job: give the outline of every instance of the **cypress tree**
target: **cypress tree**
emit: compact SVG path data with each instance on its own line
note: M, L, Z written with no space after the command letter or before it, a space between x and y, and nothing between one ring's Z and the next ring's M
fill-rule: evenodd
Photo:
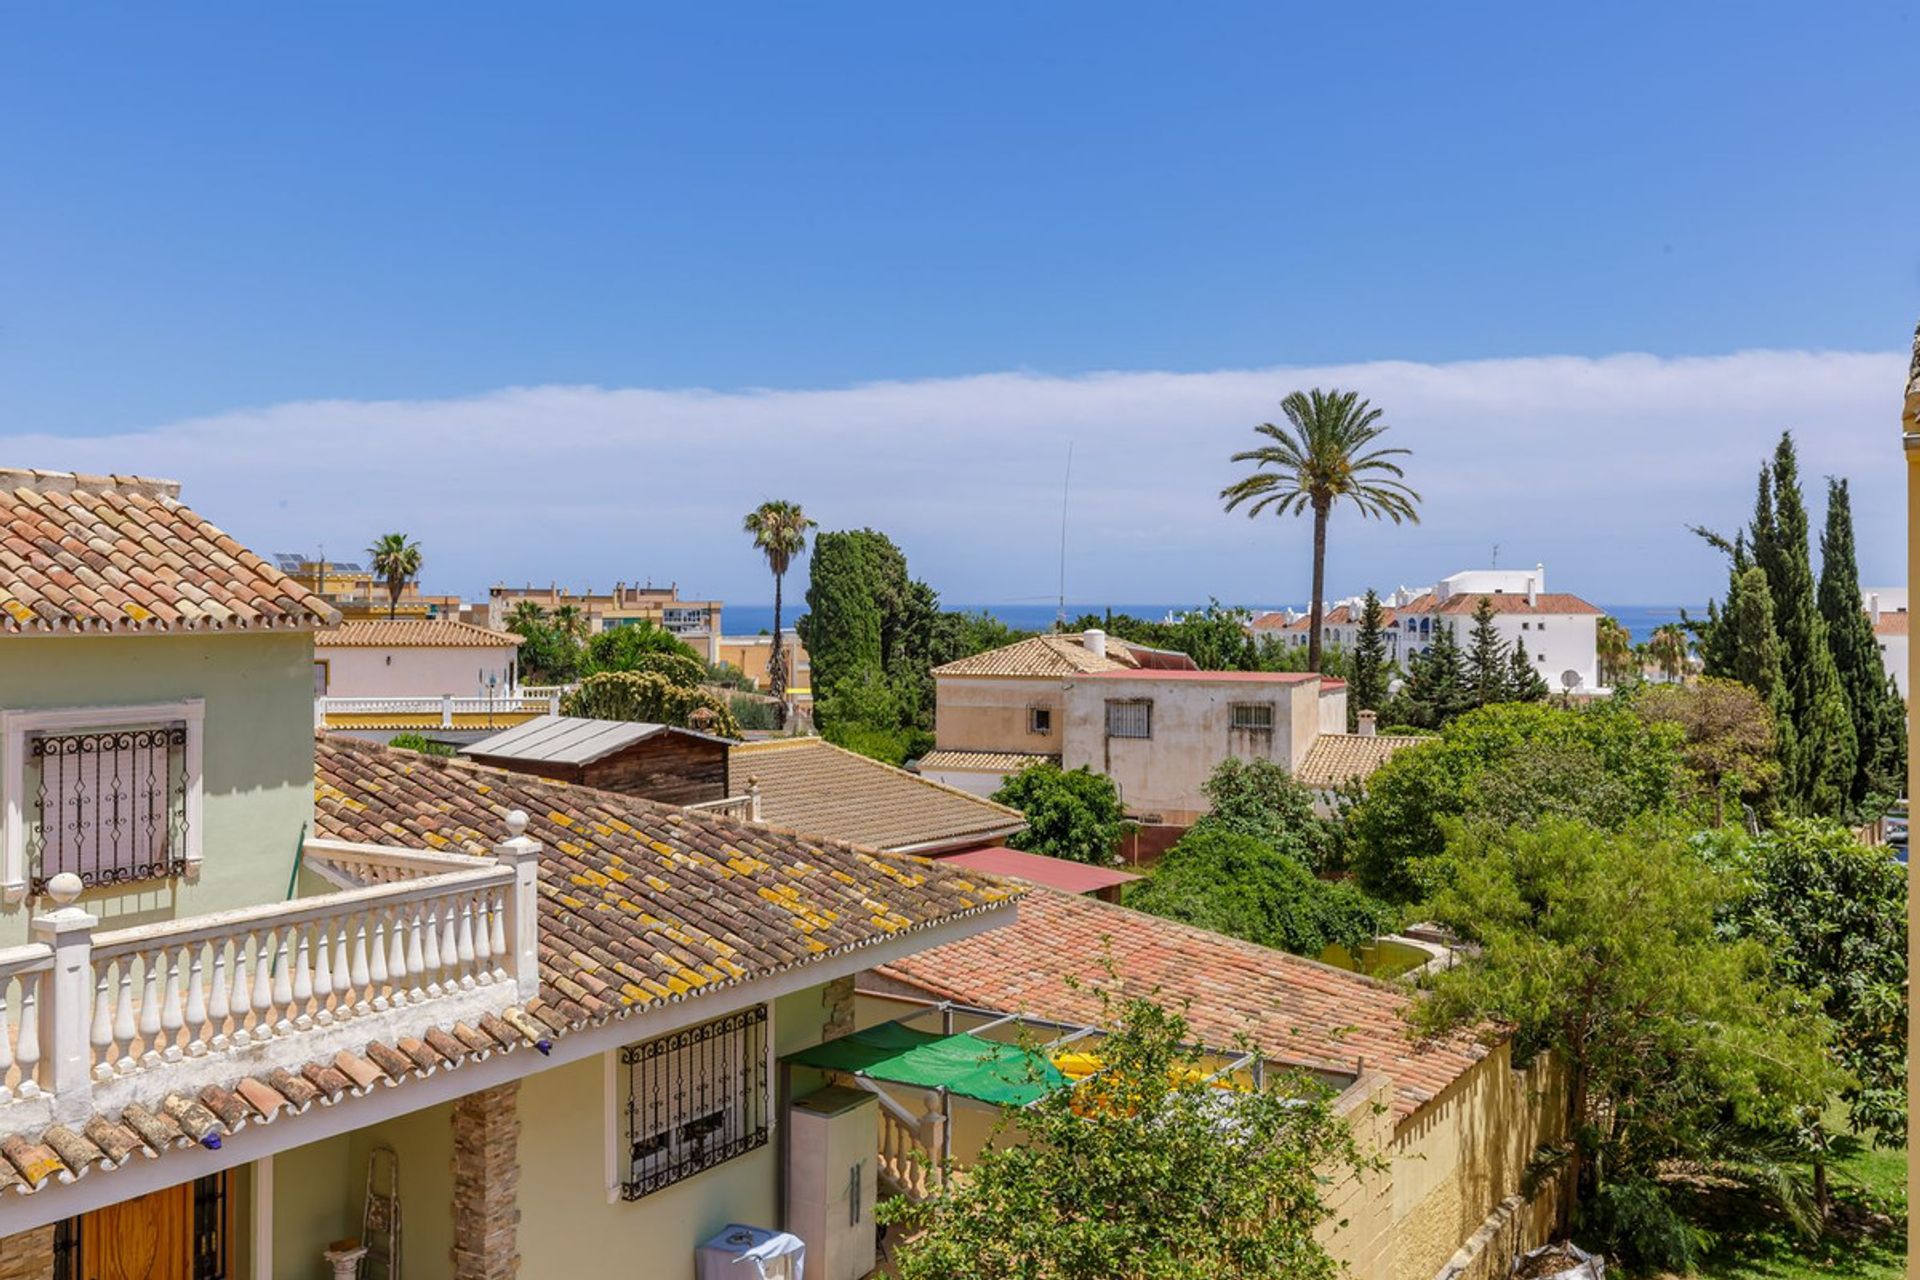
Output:
M1827 518L1820 545L1822 562L1818 591L1819 610L1827 629L1829 644L1850 713L1857 744L1857 761L1848 797L1856 812L1874 802L1898 798L1905 771L1904 713L1896 693L1891 693L1871 621L1862 607L1848 482L1829 479Z
M1365 597L1360 626L1352 656L1352 669L1348 678L1349 730L1357 727L1357 714L1361 709L1378 711L1385 698L1388 668L1383 611L1375 592L1368 590Z
M1405 702L1407 722L1421 728L1438 728L1474 705L1474 694L1468 683L1460 649L1449 620L1436 616L1430 648L1412 659L1409 674L1401 695Z
M1783 433L1768 474L1762 475L1751 538L1755 563L1766 573L1790 700L1795 738L1791 755L1783 754L1783 791L1798 812L1829 817L1847 810L1856 766L1857 748L1851 715L1818 606L1809 552L1809 524L1797 477L1797 461L1790 433Z
M1527 702L1543 701L1551 694L1550 686L1530 660L1523 640L1516 639L1512 649L1507 678L1507 698L1512 701Z
M1752 565L1744 532L1736 536L1732 549L1728 586L1724 601L1717 604L1709 601L1707 621L1694 627L1702 663L1702 674L1709 677L1738 679L1736 672L1740 664L1737 630L1730 620L1741 610L1740 596L1743 580ZM1770 601L1767 616L1771 617Z
M1774 624L1771 593L1763 570L1754 565L1730 585L1728 610L1721 616L1735 660L1725 674L1750 686L1774 713L1776 752L1783 766L1794 757L1797 745L1791 698L1782 667L1780 642Z
M1508 696L1509 663L1506 644L1499 636L1494 623L1495 616L1490 596L1482 595L1476 605L1473 615L1474 625L1466 658L1466 680L1476 706L1482 706L1506 700Z

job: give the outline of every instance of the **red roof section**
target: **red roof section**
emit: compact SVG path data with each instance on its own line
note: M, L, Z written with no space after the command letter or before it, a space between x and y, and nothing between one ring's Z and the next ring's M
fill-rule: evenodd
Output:
M1567 593L1542 593L1536 593L1535 602L1530 604L1526 595L1521 593L1464 593L1452 596L1437 605L1435 612L1450 615L1470 615L1475 612L1481 599L1491 600L1494 614L1567 615L1598 615L1602 610L1577 596Z
M1106 680L1113 679L1157 681L1164 680L1176 680L1210 682L1255 682L1279 684L1288 684L1325 679L1318 674L1298 672L1222 671L1190 669L1153 669L1149 670L1121 670L1084 673L1073 678L1083 680Z
M1016 878L1051 889L1073 894L1088 894L1140 879L1140 875L1115 868L1095 866L1018 850L1003 846L993 846L941 857L939 862L993 875Z
M1147 997L1183 1010L1195 1040L1206 1044L1233 1045L1243 1034L1272 1061L1350 1074L1361 1064L1385 1072L1394 1082L1393 1112L1397 1122L1409 1117L1467 1073L1488 1051L1469 1037L1417 1041L1403 1017L1414 996L1409 989L1092 898L1040 888L1023 898L1016 922L988 933L920 952L879 968L880 974L934 996L987 1008L1095 1025L1112 1016L1100 994Z

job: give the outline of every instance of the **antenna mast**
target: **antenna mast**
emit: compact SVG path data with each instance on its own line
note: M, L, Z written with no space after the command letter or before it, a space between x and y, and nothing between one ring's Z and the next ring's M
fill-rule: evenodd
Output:
M1068 508L1073 450L1073 443L1070 439L1063 482L1062 515L1061 522L1057 629L1064 629L1067 619L1065 600L1066 550Z

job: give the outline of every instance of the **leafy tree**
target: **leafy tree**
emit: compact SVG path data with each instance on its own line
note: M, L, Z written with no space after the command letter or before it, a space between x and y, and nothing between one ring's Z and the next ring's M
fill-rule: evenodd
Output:
M1794 737L1783 745L1783 794L1797 813L1835 815L1847 809L1857 760L1857 745L1847 698L1828 642L1826 624L1819 611L1810 561L1808 520L1798 482L1795 452L1790 432L1782 435L1770 469L1762 468L1750 541L1755 563L1766 572L1792 712Z
M1723 919L1738 935L1754 939L1771 955L1778 975L1820 1001L1836 1028L1833 1054L1853 1080L1842 1093L1848 1104L1850 1127L1891 1149L1905 1146L1907 1127L1906 1088L1908 1028L1907 981L1907 869L1880 850L1861 846L1845 828L1828 823L1792 819L1754 838L1728 831L1705 843L1716 863L1738 874L1742 891L1722 908Z
M1905 709L1885 670L1872 624L1862 607L1849 491L1846 480L1829 479L1826 525L1820 543L1822 564L1817 598L1836 668L1849 710L1857 745L1857 763L1849 790L1850 809L1855 813L1876 812L1904 792L1906 764Z
M1743 571L1730 582L1728 601L1712 639L1720 654L1709 674L1721 674L1750 686L1773 715L1776 758L1783 763L1795 758L1797 740L1791 694L1783 671L1781 643L1773 624L1772 594L1764 570L1755 565Z
M1145 912L1314 958L1336 943L1354 951L1395 925L1396 911L1348 883L1317 879L1296 844L1276 844L1220 826L1194 826L1163 856L1150 877L1129 887L1127 904Z
M1680 750L1683 763L1713 807L1713 824L1723 825L1727 799L1759 803L1778 781L1780 769L1775 752L1774 713L1752 688L1735 680L1704 676L1691 685L1648 685L1635 692L1630 703L1636 713L1649 724L1667 724L1678 728L1683 736Z
M1465 678L1475 707L1508 700L1508 678L1511 666L1508 647L1498 634L1491 596L1482 595L1477 603L1472 617L1474 624L1466 654Z
M1125 817L1123 804L1111 779L1083 766L1069 771L1049 762L1039 762L1007 778L991 799L1020 810L1027 820L1027 828L1008 839L1012 848L1084 863L1108 866L1118 861L1117 846L1135 827Z
M590 624L586 613L577 605L569 603L558 606L553 610L550 621L559 633L575 644L585 644L589 634Z
M1596 622L1596 651L1601 682L1605 685L1616 686L1626 681L1633 673L1633 644L1629 630L1612 616L1602 615Z
M1210 807L1191 830L1219 830L1249 836L1280 849L1311 867L1327 868L1337 854L1337 826L1315 813L1313 794L1284 767L1270 760L1227 757L1216 766L1202 788Z
M561 701L562 715L671 725L729 737L738 737L740 731L727 700L698 684L686 685L655 669L590 674Z
M1446 619L1436 619L1431 640L1425 651L1411 656L1408 661L1408 675L1400 691L1389 701L1384 717L1393 723L1426 729L1440 728L1474 706L1475 692L1469 683L1467 671L1451 624Z
M909 591L905 557L888 536L870 529L822 532L815 537L806 596L808 611L798 622L799 633L809 652L815 688L828 696L844 680L889 676L897 662Z
M420 545L402 533L389 533L378 538L367 550L373 574L383 581L389 596L389 619L397 616L397 605L408 583L418 576L423 563Z
M1258 649L1247 631L1250 615L1244 610L1222 606L1216 598L1203 608L1185 610L1175 621L1153 622L1125 614L1085 614L1067 626L1071 633L1096 628L1135 644L1187 654L1203 670L1258 670Z
M1680 780L1679 730L1670 725L1648 725L1627 709L1608 702L1573 710L1539 703L1494 705L1459 716L1432 740L1397 752L1369 778L1363 795L1347 815L1349 854L1359 884L1369 892L1395 902L1415 901L1430 889L1449 819L1529 824L1553 817L1571 817L1616 830L1640 814L1667 811L1676 805Z
M517 669L522 683L569 683L577 677L585 655L581 646L546 619L544 611L530 602L522 602L508 619L508 628L524 639L516 654Z
M451 757L457 754L456 750L452 745L430 739L422 734L414 732L398 733L387 742L390 747L414 751L424 754L442 757Z
M764 556L775 583L773 622L773 653L769 662L769 690L772 697L783 701L788 680L786 647L782 639L781 621L784 577L794 559L804 553L808 534L818 524L806 516L799 504L782 500L771 500L762 503L744 518L743 531L751 535L755 546Z
M1550 687L1530 660L1523 640L1517 638L1512 648L1506 684L1508 701L1536 702L1545 700L1551 693Z
M1308 669L1320 671L1327 524L1334 504L1343 499L1351 501L1363 516L1418 523L1419 494L1404 483L1404 471L1392 458L1412 453L1404 448L1374 448L1375 442L1389 429L1378 410L1352 392L1316 390L1290 393L1280 404L1289 426L1262 423L1254 429L1272 442L1233 455L1232 462L1256 464L1254 471L1220 492L1228 512L1246 503L1250 519L1271 506L1276 516L1311 511L1314 520Z
M1650 638L1647 649L1648 657L1668 681L1681 681L1686 674L1690 655L1690 643L1684 629L1676 624L1665 624L1655 629Z
M522 634L526 634L525 629L544 624L546 620L546 610L536 602L529 600L519 600L506 615L505 623L506 629Z
M1436 976L1418 1019L1433 1031L1491 1024L1511 1028L1517 1061L1550 1049L1568 1072L1567 1208L1576 1225L1603 1232L1620 1221L1613 1187L1628 1188L1674 1219L1685 1209L1658 1177L1675 1160L1758 1191L1778 1186L1779 1165L1767 1154L1779 1134L1793 1132L1841 1080L1826 1060L1827 1021L1797 993L1771 979L1767 949L1756 941L1726 939L1715 926L1738 887L1668 832L1644 823L1617 833L1558 819L1532 829L1463 828L1449 847L1446 886L1428 905L1433 917L1478 946L1460 965ZM1647 1257L1645 1235L1604 1240L1629 1263L1691 1267L1695 1257Z
M1357 726L1357 713L1361 710L1378 711L1384 703L1391 664L1388 656L1384 625L1384 612L1375 591L1369 589L1365 595L1359 627L1347 677L1348 685L1349 731Z
M581 668L587 674L649 669L664 670L654 659L674 659L671 672L679 683L690 685L699 684L706 678L706 666L696 651L672 633L646 620L631 625L619 626L596 634L586 643Z
M898 767L931 747L931 735L914 727L912 711L903 698L901 689L877 669L867 668L839 680L830 696L815 701L814 717L822 736L831 743Z
M1330 1174L1366 1168L1344 1123L1330 1111L1326 1087L1293 1075L1260 1090L1227 1093L1206 1083L1216 1066L1188 1044L1189 1031L1181 1015L1140 999L1108 1010L1112 1032L1098 1042L1102 1073L1076 1089L1053 1091L1031 1108L1007 1114L1005 1124L1018 1127L1022 1140L991 1143L968 1170L921 1206L889 1201L881 1216L914 1232L898 1257L901 1280L945 1280L957 1276L1023 1277L1034 1280L1333 1280L1341 1271L1317 1236L1329 1214Z

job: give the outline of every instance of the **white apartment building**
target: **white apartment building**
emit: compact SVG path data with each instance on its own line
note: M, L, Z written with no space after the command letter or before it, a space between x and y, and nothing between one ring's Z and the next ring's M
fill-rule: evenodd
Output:
M1909 697L1909 593L1907 587L1875 587L1863 589L1863 604L1871 619L1884 667L1895 683L1902 699Z

